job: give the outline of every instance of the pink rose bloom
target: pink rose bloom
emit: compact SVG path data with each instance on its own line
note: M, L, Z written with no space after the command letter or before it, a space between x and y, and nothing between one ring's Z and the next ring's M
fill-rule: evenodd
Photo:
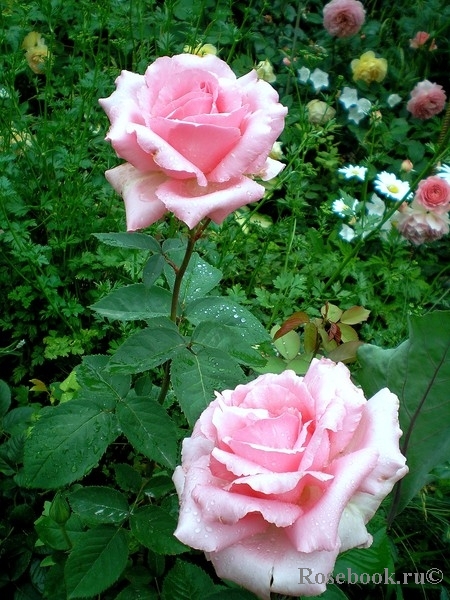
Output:
M437 176L431 176L419 182L415 197L416 202L421 205L426 209L441 213L446 212L450 209L450 184L443 179Z
M330 35L341 38L351 37L357 33L361 28L365 20L365 10L361 2L357 0L333 0L324 6L323 11L323 23L324 27Z
M225 62L211 54L203 57L191 54L181 55L159 58L148 67L144 75L123 71L116 81L116 89L111 96L100 101L110 120L111 126L107 136L118 156L128 162L106 172L107 181L124 197L128 231L143 228L158 220L167 211L171 211L191 228L206 216L219 223L234 210L263 196L265 187L253 180L254 175L268 181L283 169L283 164L268 157L274 143L283 129L287 109L278 102L278 96L271 84L259 79L255 70L238 79Z
M182 465L175 468L174 479L181 505L176 537L187 545L204 551L220 577L231 580L254 592L261 598L269 600L271 592L297 596L319 595L327 586L317 574L331 574L338 553L354 547L369 547L372 540L365 526L394 485L408 470L399 449L398 398L385 388L368 401L352 383L346 366L328 359L314 360L304 378L289 370L277 375L265 374L248 384L220 393L203 412L196 424L191 437L183 440ZM310 583L299 584L298 567L311 568Z
M449 233L449 216L447 212L427 211L423 205L414 200L411 205L404 208L400 211L396 222L396 226L400 233L409 241L415 245L436 241Z
M411 48L416 49L424 46L431 36L428 33L423 31L419 31L413 38L409 40ZM429 47L429 50L432 51L437 49L437 45L435 43L433 39Z
M424 80L416 85L411 92L411 98L408 102L406 108L415 118L424 119L430 118L441 112L444 108L446 100L446 95L442 86L427 80Z

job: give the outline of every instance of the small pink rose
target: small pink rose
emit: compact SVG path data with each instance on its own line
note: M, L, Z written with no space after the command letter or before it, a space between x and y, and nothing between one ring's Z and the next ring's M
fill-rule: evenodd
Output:
M450 184L443 179L437 176L432 176L420 181L415 196L415 201L426 209L437 212L447 212L450 208Z
M267 157L283 128L287 109L279 103L277 93L271 85L258 78L255 70L238 79L224 61L213 55L200 56L188 54L159 58L148 67L144 76L123 70L116 82L116 89L111 96L99 101L112 123L107 137L116 151L127 163L108 171L108 179L125 200L128 230L146 227L170 210L192 229L204 216L220 223L232 210L263 197L264 187L253 181L253 177L268 179L279 173L284 165Z
M406 108L415 118L424 119L430 118L438 114L444 109L446 100L446 95L442 86L427 80L425 80L418 83L411 92L411 98L408 102Z
M341 38L351 37L359 32L365 20L365 10L361 2L357 0L332 0L323 7L323 23L324 27L330 35Z
M372 540L365 526L394 484L409 471L399 450L398 398L384 388L367 402L361 390L352 385L349 370L342 363L336 364L327 359L314 359L305 377L299 377L292 371L262 375L250 383L219 393L198 419L191 437L183 440L182 465L175 470L174 479L181 505L176 537L186 544L203 551L212 562L219 576L236 582L264 599L270 599L270 592L298 596L318 595L327 588L320 578L314 583L316 573L331 574L338 553L354 547L369 547ZM300 584L295 574L299 566L311 569L311 583Z
M413 38L409 40L411 48L416 49L423 47L426 44L430 37L429 33L423 31L419 31ZM435 43L434 38L429 46L429 51L433 51L437 49L437 45Z
M411 205L405 208L399 213L395 224L401 235L416 246L425 243L436 241L449 233L449 217L448 212L441 213L439 212L426 210L425 207L414 200Z

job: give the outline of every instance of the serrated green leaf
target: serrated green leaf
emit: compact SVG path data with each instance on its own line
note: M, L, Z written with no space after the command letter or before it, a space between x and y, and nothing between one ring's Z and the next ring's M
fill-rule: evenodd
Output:
M73 548L67 560L64 571L68 599L79 598L90 598L102 592L113 584L120 576L126 567L128 559L128 550L127 537L124 531L115 527L105 525L85 531Z
M202 321L196 327L192 335L191 342L195 348L197 344L203 347L217 348L227 352L240 363L253 367L261 367L266 364L266 360L261 354L245 341L235 327L218 324L213 321Z
M422 316L410 317L410 338L395 349L386 350L367 344L363 345L358 351L358 358L362 368L358 373L358 378L368 398L385 386L397 394L400 400L399 420L403 435L400 441L401 450L406 456L410 472L395 486L390 519L395 517L426 482L427 475L436 466L448 458L450 451L450 397L449 393L450 369L449 353L450 345L450 311L438 311Z
M6 414L9 409L11 402L11 393L9 387L4 380L0 380L0 417L2 417Z
M183 561L177 560L174 567L168 573L164 581L162 591L162 600L198 600L201 598L205 598L214 591L215 586L213 580L199 567L193 564Z
M215 397L214 392L236 387L239 383L244 383L246 379L245 374L236 362L226 353L218 349L203 348L196 354L185 349L174 357L171 364L171 380L176 396L189 423L193 425L201 413Z
M154 284L163 271L165 263L164 257L160 254L153 254L147 261L144 267L142 277L144 285L149 288Z
M50 489L62 487L86 475L100 460L109 444L113 442L119 433L115 416L112 412L104 410L86 400L73 400L54 407L48 407L43 409L25 444L24 459L23 484L28 487Z
M137 320L145 320L160 316L166 316L170 314L172 296L168 290L155 286L148 288L143 284L139 283L126 286L113 291L90 307L95 311L105 317L122 321Z
M116 481L118 485L122 490L127 491L131 491L137 493L142 488L143 479L140 473L135 469L131 466L125 463L117 463L112 465L114 469Z
M248 344L254 345L271 339L268 333L255 316L246 309L228 298L217 296L214 296L195 300L188 305L186 311L186 317L192 324L197 325L203 321L213 321L219 324L234 327Z
M126 396L130 388L131 382L131 377L123 374L118 375L114 375L106 370L110 360L108 356L95 355L97 356L87 356L83 358L82 364L77 367L76 374L76 381L78 386L77 395L77 399L86 399L102 408L106 410L113 410L120 399Z
M160 245L155 238L146 234L138 232L130 232L126 233L118 232L114 232L110 233L94 233L93 235L103 243L111 246L125 248L147 250L157 253L161 251Z
M84 523L91 524L121 524L129 517L129 509L127 499L122 493L115 489L101 486L89 486L79 488L70 494L68 498L72 510L81 518Z
M168 512L159 506L151 505L137 509L130 518L131 531L138 541L157 554L173 555L182 553L190 549L180 542L173 535L177 525L175 518Z
M134 585L132 584L125 588L116 596L114 600L158 600L159 596L156 590L152 589L147 585Z
M48 516L43 515L35 521L34 526L41 542L55 550L64 551L68 550L71 544L75 544L78 538L83 532L83 524L77 515L72 515L65 524L65 531L66 535L62 532L61 526Z
M180 290L179 301L181 306L185 305L189 302L198 298L202 298L217 286L222 277L222 272L205 261L194 251L182 280ZM166 279L172 290L175 280L175 273L172 267L166 263L164 270ZM179 267L184 254L184 252L169 253Z
M176 467L177 449L177 429L165 410L156 400L146 397L130 396L117 406L117 416L122 431L136 450L155 462L161 463L172 469Z
M186 341L179 333L175 324L168 319L156 319L149 321L149 327L133 334L119 347L110 360L109 369L112 372L128 373L133 374L143 372L162 364L171 358L186 346Z

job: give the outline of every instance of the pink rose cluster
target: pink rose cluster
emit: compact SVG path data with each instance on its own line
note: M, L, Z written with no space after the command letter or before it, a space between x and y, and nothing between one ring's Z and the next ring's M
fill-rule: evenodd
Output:
M430 176L420 182L414 197L410 205L404 205L400 210L396 225L401 234L412 243L416 245L437 240L449 233L450 189L450 184L445 180L437 176Z
M446 94L442 86L427 80L423 80L417 84L410 93L411 97L406 106L407 110L411 113L413 117L420 119L428 119L438 114L444 109L446 101Z
M395 483L408 472L404 458L399 449L398 398L385 388L368 400L351 381L349 371L345 365L324 358L314 359L305 377L298 377L294 371L262 375L250 383L219 393L199 418L190 437L183 441L182 465L177 467L173 477L180 500L180 514L175 536L184 543L205 552L219 576L237 583L268 600L271 592L302 597L321 594L327 588L318 574L332 573L337 554L354 547L369 547L373 541L365 526ZM311 583L300 584L297 575L299 566L311 569Z
M239 79L224 61L213 55L199 56L191 54L182 54L172 57L161 57L149 66L144 75L123 70L116 82L116 89L109 98L99 99L110 120L111 126L107 136L118 156L127 162L105 172L107 179L124 200L128 230L136 230L152 224L169 211L192 228L205 216L219 223L234 210L263 196L265 188L254 180L255 175L266 181L281 172L283 164L268 157L273 145L283 129L287 109L278 102L278 95L272 86L259 78L255 70Z
M329 34L335 37L342 38L350 37L358 33L365 21L365 10L361 2L357 0L332 0L323 7L323 23L324 27Z
M409 40L411 49L416 49L423 48L430 38L430 34L426 32L422 31L418 31L413 38ZM434 38L428 46L428 51L433 51L437 49L437 44L436 46Z

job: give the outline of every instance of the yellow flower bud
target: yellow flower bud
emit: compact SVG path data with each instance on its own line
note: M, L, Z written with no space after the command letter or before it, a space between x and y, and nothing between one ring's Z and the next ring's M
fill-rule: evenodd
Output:
M274 72L273 67L269 60L265 59L264 61L260 61L255 68L259 78L269 83L274 83L276 80L276 76Z
M217 48L213 45L208 43L206 44L200 44L194 47L187 45L183 48L183 52L192 54L200 56L213 55L217 55Z

